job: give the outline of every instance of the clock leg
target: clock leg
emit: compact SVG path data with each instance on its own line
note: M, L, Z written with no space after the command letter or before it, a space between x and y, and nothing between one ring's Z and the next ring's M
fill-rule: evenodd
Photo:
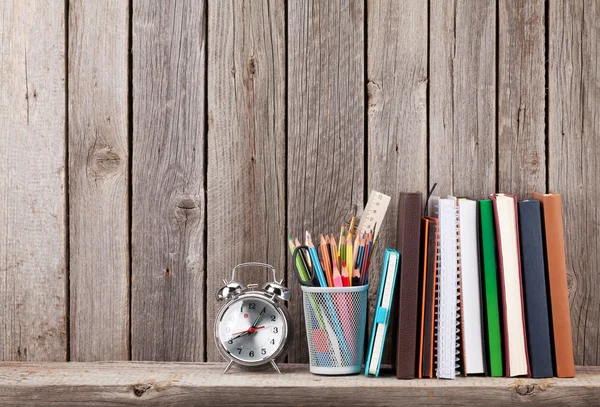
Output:
M276 371L280 374L281 374L281 372L274 360L271 360L271 364Z
M223 372L223 374L226 374L227 372L233 364L234 363L233 360L231 360Z

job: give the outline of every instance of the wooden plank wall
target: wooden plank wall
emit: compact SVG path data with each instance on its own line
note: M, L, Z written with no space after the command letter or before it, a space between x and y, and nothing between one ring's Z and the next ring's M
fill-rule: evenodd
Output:
M563 194L574 344L577 364L600 365L600 291L598 223L600 128L600 7L595 0L431 0L427 2L379 0L111 1L96 3L82 0L28 1L0 4L0 123L0 197L0 360L128 360L219 361L213 341L212 323L218 308L214 293L236 263L253 260L272 263L293 289L292 313L295 337L288 361L307 362L299 287L293 281L284 236L301 236L305 230L335 232L356 206L360 210L372 188L392 195L392 204L379 246L395 245L395 212L399 191L425 191L438 182L438 193L482 198L497 190L525 196L531 191L553 189ZM263 278L258 272L246 281Z
M104 359L123 359L129 356L129 330L128 177L129 172L128 125L128 8L126 3L69 1L68 76L69 218L70 242L70 355L73 360L90 361ZM105 33L105 27L109 25L113 28Z

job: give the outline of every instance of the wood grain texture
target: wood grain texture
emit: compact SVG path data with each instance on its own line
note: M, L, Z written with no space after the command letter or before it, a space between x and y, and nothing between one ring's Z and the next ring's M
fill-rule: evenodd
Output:
M377 248L370 266L369 283L370 321L375 310L380 280L382 257L385 247L396 247L396 228L399 196L400 192L420 192L426 197L427 183L427 33L428 17L426 2L370 0L368 4L368 136L368 188L391 196L391 202L378 238ZM385 353L383 361L391 361Z
M127 103L128 75L128 7L126 2L91 2L70 0L69 5L69 86L68 93L69 125L69 202L70 242L70 336L71 360L84 361L109 360L127 360L129 352L129 324L128 163Z
M0 166L0 272L0 360L65 361L67 356L66 291L66 255L65 102L65 25L64 6L63 2L30 0L18 2L0 2Z
M236 406L248 400L258 400L259 404L316 406L331 405L357 406L372 405L398 406L399 401L404 405L416 406L425 405L497 406L516 405L558 405L581 406L595 405L600 388L600 369L596 367L578 367L575 379L528 379L477 377L460 377L455 380L424 379L420 380L398 380L386 371L377 380L360 375L328 377L309 374L307 365L282 365L282 376L270 370L250 374L235 369L223 376L224 364L194 364L118 362L114 363L67 363L57 364L5 363L0 365L0 405L25 405L62 406L66 403L79 406L124 405L190 406L205 405Z
M133 13L133 131L132 272L132 358L147 360L200 361L204 360L204 252L203 248L205 208L204 173L204 151L205 27L205 1L174 1L135 1Z
M288 234L303 241L306 229L318 237L319 233L339 233L342 221L348 221L354 205L360 212L364 204L364 164L365 158L364 131L364 23L365 13L363 1L353 0L325 1L321 0L296 0L288 2L288 164ZM288 260L288 276L295 300L290 306L295 332L295 344L288 359L293 362L307 362L308 356L300 287L292 276L291 260Z
M430 42L429 58L430 86L429 101L430 163L429 184L438 183L436 193L443 196L450 194L480 199L495 191L496 183L496 2L492 0L471 1L455 0L432 0L430 6Z
M236 264L253 261L271 264L277 271L279 280L285 276L285 24L285 6L282 0L240 2L233 0L213 2L209 6L209 20L208 113L209 121L208 144L208 181L207 318L207 361L221 361L213 337L213 322L222 304L214 300L216 292L223 284L223 278L231 279L231 271ZM239 275L242 283L263 283L272 279L271 275L261 270L243 269Z
M498 62L498 179L499 191L515 194L521 199L529 198L531 191L544 191L546 184L545 137L545 8L543 0L531 0L521 1L503 0L498 2L499 25Z
M600 364L600 275L600 242L598 233L600 188L597 179L600 172L600 58L600 4L596 1L552 1L549 8L549 158L549 189L562 194L568 279L570 284L570 298L575 362L579 364L594 365Z

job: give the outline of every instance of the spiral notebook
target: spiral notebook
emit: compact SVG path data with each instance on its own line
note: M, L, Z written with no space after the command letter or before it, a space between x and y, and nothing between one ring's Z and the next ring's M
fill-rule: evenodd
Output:
M458 219L458 207L456 198L452 197L444 198L432 197L429 201L429 208L438 219L439 225L439 273L437 281L437 287L438 307L437 311L436 352L437 358L436 377L446 379L453 379L459 374L460 362L460 271L459 267L460 255Z

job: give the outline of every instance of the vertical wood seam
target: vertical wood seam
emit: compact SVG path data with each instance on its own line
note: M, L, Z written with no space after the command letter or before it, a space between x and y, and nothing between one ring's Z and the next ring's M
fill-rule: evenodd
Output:
M128 342L127 346L128 352L128 360L132 360L132 257L132 252L133 248L132 243L132 236L133 220L132 216L133 210L133 113L133 57L132 53L133 39L133 0L128 0L129 11L128 20L129 24L128 31L128 64L127 68L128 76L128 91L127 95L128 121L127 127L128 149L128 185L127 208L128 212L127 216L128 220L128 257L127 261L128 267L128 317Z
M69 217L70 211L69 184L69 107L68 103L69 97L69 74L68 70L69 64L69 18L70 0L64 0L64 28L65 52L64 56L65 72L65 85L64 90L65 112L65 129L64 164L65 172L64 191L65 207L65 254L65 311L66 353L66 362L71 361L71 354L70 350L71 346L70 311L70 222Z
M363 122L364 132L363 138L364 148L364 162L363 185L363 208L367 202L369 194L369 168L368 164L369 158L369 115L368 108L369 110L368 81L369 81L368 74L368 12L369 14L368 0L364 0L363 9L364 7L363 30L363 92L364 118ZM363 209L358 207L357 211Z
M546 190L542 192L547 192L549 189L550 169L549 164L550 160L549 151L550 146L549 141L550 134L549 131L549 72L550 68L549 61L549 46L550 32L549 1L545 0L544 5L545 19L544 26L545 31L544 36L544 52L545 64L544 62L545 70L544 72L545 76L545 88L544 101L545 105L544 110L544 126L545 148L545 184Z
M289 211L288 202L288 194L289 188L287 184L288 176L288 168L289 156L288 149L289 143L288 114L289 88L288 84L289 70L289 62L288 64L289 54L288 47L289 45L288 2L284 0L284 86L285 90L284 99L284 172L284 201L283 205L285 234L284 239L290 235L288 220ZM291 257L288 253L287 248L284 247L284 263L283 261L285 280L284 285L289 289L291 284L295 284L292 267L294 266L289 267ZM299 301L299 298L291 298L291 301ZM289 362L287 354L284 362ZM286 305L289 309L289 301Z
M495 133L495 192L499 192L500 182L499 184L500 176L500 156L499 147L500 145L499 140L500 136L499 125L499 88L500 66L500 25L499 0L496 0L495 5L495 54L496 58L495 87L495 123L494 127ZM517 193L509 191L508 193Z
M425 160L426 162L426 172L425 176L426 192L427 194L425 198L426 200L428 199L432 184L430 178L430 166L431 162L430 157L430 140L431 136L430 127L430 65L431 25L431 0L427 0L427 24L426 57L426 80L427 80L425 100L426 109L425 116L426 123L425 121L426 130L425 128L426 138L425 142L426 154ZM425 210L427 207L427 201L425 203Z
M204 273L202 285L204 302L203 307L203 318L205 327L203 332L202 345L203 350L202 361L207 363L208 359L208 354L207 350L209 325L207 309L208 295L207 297L208 275L207 267L208 263L208 195L207 191L208 163L209 158L208 149L209 122L208 111L208 86L209 64L209 37L208 33L209 17L209 4L210 0L206 0L204 7L204 34L205 42L204 53L205 57L204 62L204 120L203 161L204 162L203 171L204 219L202 247L204 256L202 260Z

